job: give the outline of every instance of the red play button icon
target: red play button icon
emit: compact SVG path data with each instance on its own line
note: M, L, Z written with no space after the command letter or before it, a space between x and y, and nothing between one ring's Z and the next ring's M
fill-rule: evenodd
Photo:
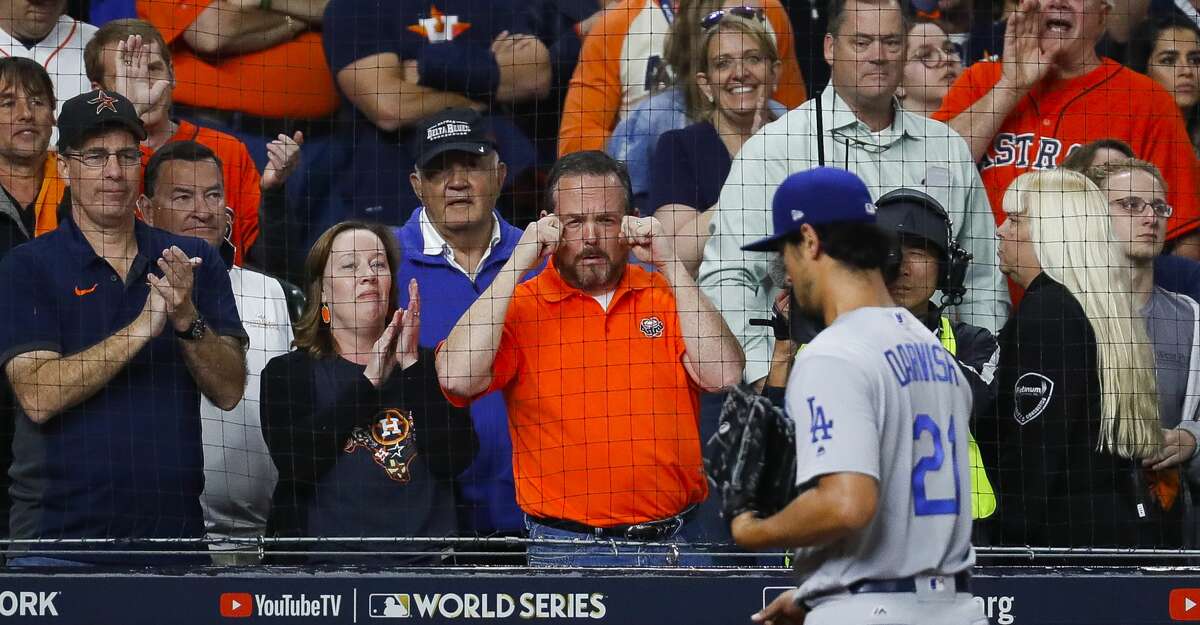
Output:
M1169 609L1171 620L1180 621L1200 621L1200 588L1178 588L1171 591L1169 599Z
M233 618L239 618L252 616L253 597L248 593L222 593L220 597L220 613L222 617Z

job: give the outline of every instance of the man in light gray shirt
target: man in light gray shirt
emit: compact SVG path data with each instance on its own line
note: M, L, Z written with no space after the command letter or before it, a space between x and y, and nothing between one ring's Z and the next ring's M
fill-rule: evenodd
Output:
M955 359L923 323L893 301L882 276L891 246L888 234L876 224L875 210L866 186L852 174L835 168L818 168L788 176L773 199L774 235L752 243L746 249L779 251L793 286L792 313L819 317L827 327L799 353L786 386L786 411L795 425L796 483L801 493L779 512L764 518L752 509L733 517L730 530L738 544L749 549L797 548L795 566L801 583L755 616L755 622L819 625L873 623L904 625L982 625L988 622L970 592L970 572L975 556L971 543L972 517L967 434L973 393Z
M995 225L985 192L965 141L946 125L900 109L894 98L905 60L906 23L897 0L834 0L831 6L830 32L825 39L825 55L832 68L831 84L820 95L768 125L747 141L735 160L717 206L711 236L705 248L699 278L700 287L722 313L746 353L746 382L756 382L767 374L771 346L767 328L749 325L750 318L769 317L772 303L780 285L772 284L767 275L771 254L741 251L742 244L769 233L771 199L776 187L789 174L824 164L853 171L867 184L874 198L900 187L920 189L937 199L946 209L952 221L956 240L975 257L966 279L968 291L961 305L947 312L961 321L996 331L1008 315L1008 294L996 264Z
M1197 357L1197 303L1189 297L1153 286L1154 259L1163 252L1168 219L1174 210L1166 201L1167 186L1159 170L1152 163L1128 158L1112 161L1088 171L1088 175L1106 195L1111 215L1114 238L1132 264L1134 296L1145 319L1155 355L1155 369L1160 421L1164 431L1164 447L1157 455L1144 461L1145 467L1160 470L1186 463L1184 468L1194 482L1200 482L1200 462L1191 462L1197 452L1197 440L1200 436L1200 378L1200 364Z

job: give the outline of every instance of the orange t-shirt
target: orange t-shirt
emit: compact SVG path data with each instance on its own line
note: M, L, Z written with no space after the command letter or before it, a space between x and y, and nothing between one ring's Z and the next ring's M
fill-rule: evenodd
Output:
M1176 237L1200 226L1200 209L1197 202L1196 158L1184 121L1172 97L1152 79L1128 69L1107 58L1098 68L1084 76L1064 81L1042 82L1009 113L980 164L981 174L998 225L1004 221L1003 194L1014 179L1028 171L1056 168L1074 149L1097 139L1112 138L1126 142L1139 157L1158 166L1168 184L1168 200L1176 210L1168 222L1168 238ZM965 111L998 83L1003 72L1000 61L975 63L957 80L932 118L946 122Z
M650 94L648 83L654 65L662 61L665 40L670 24L661 5L666 0L624 0L605 9L585 38L578 63L571 79L563 110L558 145L559 156L583 150L603 150L608 138L620 119L643 98ZM795 52L790 18L778 0L762 0L761 5L774 36L781 65L778 87L772 97L790 109L797 107L808 98Z
M531 516L569 520L600 528L668 518L707 498L698 426L700 394L682 362L685 352L674 297L663 276L629 265L605 312L594 298L566 284L551 263L537 278L518 285L510 304L488 391L503 390L508 410L518 505ZM466 406L470 400L448 396L455 405Z
M57 158L54 152L47 153L43 171L44 175L42 184L35 202L35 231L34 236L40 236L57 228L58 222L58 208L68 187L65 180L60 178L57 165Z
M260 176L246 146L236 137L213 129L200 127L180 119L178 131L169 141L194 141L211 149L222 162L226 202L234 214L230 241L235 247L234 264L240 266L244 262L245 254L256 241L259 233L259 208L261 199ZM153 152L142 145L143 167L147 164Z
M173 97L176 102L197 107L236 111L263 117L313 118L332 114L339 104L331 73L326 62L320 33L306 32L290 41L259 51L216 59L198 56L182 39L182 34L210 4L213 0L137 0L137 16L154 24L171 48L176 81Z

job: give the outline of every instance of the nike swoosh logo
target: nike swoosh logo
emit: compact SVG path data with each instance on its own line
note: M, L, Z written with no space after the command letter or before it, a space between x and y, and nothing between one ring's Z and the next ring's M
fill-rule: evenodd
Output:
M74 295L81 297L90 294L95 291L98 285L94 284L89 288L85 289L81 289L78 287L74 287Z

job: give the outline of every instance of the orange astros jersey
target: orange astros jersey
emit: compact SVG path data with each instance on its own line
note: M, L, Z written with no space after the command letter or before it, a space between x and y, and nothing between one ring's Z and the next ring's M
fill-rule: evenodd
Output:
M560 156L582 150L603 150L608 138L620 119L642 99L650 94L654 75L662 60L665 41L674 13L672 0L624 0L605 9L584 40L580 58L570 82L562 116L558 147ZM773 98L790 109L806 101L806 91L795 53L790 19L778 0L741 3L764 8L769 31L774 35L781 63L778 86Z
M1004 218L1002 203L1003 193L1015 178L1030 170L1055 169L1071 151L1097 139L1112 138L1127 142L1139 157L1159 167L1168 184L1168 200L1176 209L1168 223L1168 238L1173 238L1197 228L1196 159L1183 119L1171 95L1151 79L1126 68L1109 59L1103 59L1099 68L1077 79L1041 83L1008 115L980 164L981 174L998 225ZM973 64L954 84L934 118L946 122L966 110L995 86L1002 76L1001 62L990 61Z

